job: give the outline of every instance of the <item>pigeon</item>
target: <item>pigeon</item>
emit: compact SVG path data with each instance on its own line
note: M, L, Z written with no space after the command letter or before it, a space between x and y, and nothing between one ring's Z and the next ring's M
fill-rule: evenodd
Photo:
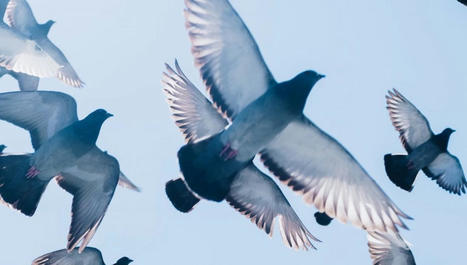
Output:
M318 241L305 227L279 188L272 179L260 171L250 160L235 175L231 181L225 198L228 203L239 212L247 217L260 228L272 236L275 220L278 219L282 237L287 246L298 249L314 248L310 240ZM228 125L228 121L219 114L215 108L188 79L184 74L176 61L176 71L167 65L167 72L163 74L163 85L170 108L173 112L173 116L189 144L194 143L221 131ZM183 212L189 212L203 197L196 193L191 192L191 186L182 178L167 182L166 191L169 198L176 208ZM220 158L221 166L217 167L221 170L224 160ZM209 187L216 188L212 183ZM213 156L219 158L217 153ZM227 163L234 160L224 161Z
M39 83L39 78L55 76L70 86L78 87L82 87L84 84L79 77L62 52L48 39L47 35L51 27L55 22L50 20L43 24L38 24L28 3L24 0L0 0L0 14L5 17L6 24L0 21L0 32L2 40L11 39L13 40L2 43L2 47L0 50L0 77L6 74L8 74L18 80L21 91L36 91Z
M389 230L397 231L397 226L407 228L402 219L412 219L398 208L349 152L336 140L318 127L301 112L281 130L277 129L277 134L269 143L262 142L263 148L258 153L264 165L283 183L304 197L305 201L315 206L319 212L325 213L332 218L336 218L345 223L349 222L358 227L372 231L385 232ZM209 95L218 111L234 126L238 119L242 118L242 112L277 84L266 65L255 41L240 17L227 0L186 0L185 20L192 46L192 53ZM195 122L184 116L177 123L185 132L190 124ZM254 151L247 147L245 151L227 148L227 159L232 152L238 157L246 151L250 154ZM193 131L187 133L197 133L199 125L193 125ZM263 123L251 124L260 128ZM184 103L187 99L181 99L180 104ZM197 109L185 109L192 112ZM199 119L197 115L190 119ZM259 143L252 146L258 148Z
M417 174L421 170L429 177L437 182L440 187L451 193L460 195L465 193L465 188L467 184L463 170L458 158L448 152L447 148L450 137L454 130L448 127L440 133L435 135L431 129L428 121L424 115L407 99L398 90L394 89L388 92L386 99L387 107L392 124L399 133L400 140L409 155L399 155L385 154L384 159L386 172L391 181L399 187L407 191L412 191Z
M50 180L54 177L60 186L73 195L72 218L68 240L67 248L69 252L81 242L79 252L82 252L95 233L113 196L120 174L119 164L116 159L98 148L95 144L103 122L113 115L101 108L91 113L82 120L78 120L75 100L70 96L59 92L43 91L37 92L12 92L0 94L0 119L12 123L29 131L35 152L31 154L14 155L2 154L0 158L0 198L11 207L20 211L27 216L32 216L35 212L41 196Z
M80 254L77 248L70 252L65 249L60 250L49 253L37 258L33 261L32 265L105 265L101 252L98 249L90 247L86 247L82 253ZM127 257L122 257L113 265L127 265L134 261Z
M402 237L398 233L390 232L386 233L374 232L369 232L367 235L370 255L373 261L373 265L416 265L415 260L413 255L408 245Z

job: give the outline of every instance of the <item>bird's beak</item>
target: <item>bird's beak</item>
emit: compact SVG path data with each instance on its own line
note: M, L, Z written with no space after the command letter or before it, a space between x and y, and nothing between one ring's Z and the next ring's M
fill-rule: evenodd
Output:
M109 113L107 113L107 118L115 116L113 114Z
M326 76L322 74L318 74L318 78L321 79L326 77Z

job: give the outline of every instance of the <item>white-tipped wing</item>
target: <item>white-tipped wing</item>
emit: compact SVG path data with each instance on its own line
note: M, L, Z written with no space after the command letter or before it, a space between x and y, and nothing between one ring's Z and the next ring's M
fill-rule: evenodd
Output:
M185 11L186 25L192 44L192 53L195 59L195 63L199 69L207 89L215 103L228 117L232 118L237 114L247 105L263 94L267 89L276 83L272 75L269 71L264 61L256 43L246 26L231 5L227 0L185 0L186 9Z
M395 89L392 91L388 91L388 95L386 95L386 99L387 107L391 121L396 130L400 133L400 138L402 143L408 152L409 152L418 146L429 140L433 134L428 121L418 109L399 92Z
M184 74L176 62L176 72L166 64L167 73L163 73L162 82L167 101L172 112L176 124L184 135L187 142L191 142L214 134L219 132L227 126L227 121L219 114L211 103L190 81Z
M68 85L75 87L83 87L85 83L82 81L63 53L60 49L53 44L48 38L43 38L38 40L37 39L37 44L52 58L59 64L62 66L57 73L56 77Z
M49 253L37 258L33 261L32 265L92 265L105 265L103 261L102 255L100 251L96 248L86 247L80 255L77 248L73 249L70 253L65 249L60 250Z
M389 229L397 231L396 225L405 227L400 217L409 218L389 198L345 148L303 116L301 119L294 121L279 134L261 153L261 158L265 166L279 178L283 183L304 196L305 201L313 205L321 212L325 212L328 216L336 218L345 223L349 222L358 227L369 230L385 231Z
M301 249L308 249L308 247L314 247L310 240L317 240L305 227L283 194L273 180L264 174L253 165L250 165L238 173L233 181L229 192L226 199L232 207L247 217L261 229L263 229L267 234L272 235L275 221L279 222L280 229L284 243L290 247Z
M458 158L448 153L442 153L437 156L435 160L429 164L429 166L423 169L424 173L429 177L436 181L439 186L451 193L454 193L460 195L465 192L465 188L467 187L467 183L462 167Z
M68 240L67 249L72 250L81 242L78 252L82 252L94 235L105 214L107 208L113 196L116 186L118 182L120 173L118 161L114 158L96 147L79 159L76 165L65 170L56 178L59 185L73 195L72 214L72 220Z
M4 17L5 22L11 27L17 30L22 34L30 38L35 30L38 30L38 24L28 3L24 0L10 0L7 6Z
M0 39L2 40L0 43L0 66L4 67L8 70L27 74L38 77L49 77L56 76L62 68L60 64L55 60L34 41L27 39L11 30L0 24Z
M131 181L123 172L120 172L119 177L118 185L125 188L138 192L142 191L141 190L138 186Z
M415 265L415 261L412 253L406 242L402 239L398 233L389 233L369 232L367 236L370 255L373 261L373 265Z
M58 131L78 120L75 100L70 96L64 93L47 91L38 91L36 92L9 92L0 94L0 119L10 122L29 131L31 135L32 144L34 149L38 149L42 143L46 141Z

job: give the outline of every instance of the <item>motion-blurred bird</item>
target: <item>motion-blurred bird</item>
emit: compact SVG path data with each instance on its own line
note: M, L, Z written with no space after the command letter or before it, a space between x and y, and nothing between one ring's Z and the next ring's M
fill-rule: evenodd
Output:
M98 249L90 247L86 247L82 253L79 253L77 248L70 252L70 253L65 249L49 253L37 258L33 261L32 265L105 265L101 252ZM122 257L113 265L127 265L134 261L126 257Z
M1 154L0 159L0 198L14 208L29 216L34 214L41 196L50 180L55 177L59 185L73 195L72 218L67 248L70 251L81 242L80 251L84 249L95 233L113 196L115 188L120 176L119 164L115 158L100 150L95 144L103 122L112 115L102 109L96 110L83 119L78 121L75 99L65 94L56 92L40 91L42 92L13 92L0 94L0 119L10 122L29 131L35 152L31 154L15 155Z
M245 150L238 149L238 143L232 141L222 148L221 155L234 156L235 161L246 158L243 154L258 151L265 166L285 184L303 196L307 202L315 205L320 212L344 222L350 222L358 227L374 231L398 230L396 225L406 227L401 218L410 218L397 207L346 149L333 138L321 130L300 112L285 128L275 129L277 135L269 142L254 142L261 137L249 137L247 128L243 141ZM253 38L241 19L227 0L187 0L185 14L186 24L192 44L192 53L195 58L195 64L199 69L203 80L215 106L232 124L228 129L243 119L248 119L242 113L252 102L269 93L270 89L278 85L267 67ZM189 137L202 130L199 125L191 125L202 119L206 119L203 114L189 114L206 108L197 107L181 108L188 100L182 97L173 101L177 124ZM271 131L263 130L263 122L250 124L253 131L270 135ZM305 104L306 94L302 94L300 104ZM281 113L272 114L281 117Z
M396 155L386 154L384 157L386 173L394 184L403 189L409 191L413 189L415 179L420 169L429 177L437 182L439 186L448 191L460 195L465 192L465 188L467 184L461 165L457 157L450 154L447 150L449 139L454 130L448 128L439 134L434 134L431 129L428 121L424 116L414 105L395 89L393 91L389 91L386 97L387 107L392 124L399 133L401 141L409 155Z
M370 255L373 261L373 265L416 265L415 260L413 255L408 245L402 237L398 233L390 232L386 233L374 232L369 232L367 235Z
M55 22L50 20L43 24L38 24L28 3L24 0L0 0L0 15L4 15L7 25L0 21L0 36L3 41L0 48L0 77L6 74L8 74L17 79L21 90L26 91L36 91L39 83L39 78L54 76L71 86L78 87L82 87L84 84L80 79L77 74L64 55L47 37L50 28Z

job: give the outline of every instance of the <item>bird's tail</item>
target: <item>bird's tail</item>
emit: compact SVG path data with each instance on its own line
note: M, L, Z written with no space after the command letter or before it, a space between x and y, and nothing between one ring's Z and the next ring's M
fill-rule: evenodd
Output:
M2 155L0 158L0 193L1 199L11 207L20 211L24 214L30 216L34 214L41 196L45 189L49 181L40 180L37 176L30 178L26 176L29 169L31 168L30 163L31 155Z
M416 177L419 170L414 166L410 162L407 155L395 155L387 154L384 156L385 168L386 172L391 181L397 186L407 191L412 191L414 182Z
M172 203L175 208L180 211L185 213L190 212L193 208L200 200L200 199L195 196L188 188L185 182L182 178L178 178L178 179L167 181L165 190L168 197Z

